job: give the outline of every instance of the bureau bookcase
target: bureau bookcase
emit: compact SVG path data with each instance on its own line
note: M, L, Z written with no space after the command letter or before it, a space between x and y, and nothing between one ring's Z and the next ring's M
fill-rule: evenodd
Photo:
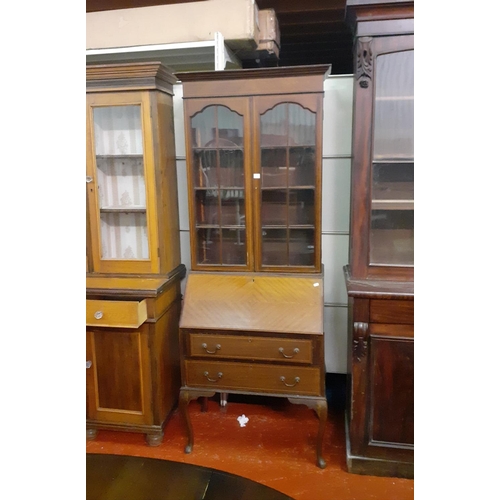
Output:
M316 446L316 464L323 468L322 441L327 415L323 335L323 275L321 261L321 186L323 83L330 69L327 65L288 67L177 74L183 85L191 246L191 271L188 276L180 324L182 381L180 404L188 431L187 453L192 451L194 442L188 408L190 400L216 394L234 393L286 397L293 403L305 404L317 412L320 421Z

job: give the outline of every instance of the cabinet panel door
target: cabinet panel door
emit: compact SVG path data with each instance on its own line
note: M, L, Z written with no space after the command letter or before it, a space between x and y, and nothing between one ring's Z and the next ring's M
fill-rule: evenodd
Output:
M91 365L87 372L88 418L104 422L146 424L151 422L152 418L151 412L150 365L147 336L148 324L136 330L116 329L92 329L87 332L87 365Z
M158 272L157 237L155 230L156 211L155 200L155 170L152 148L151 111L148 93L129 94L125 93L114 93L106 95L87 94L87 136L88 140L87 171L90 222L94 264L94 272L132 272L145 273Z
M256 270L319 270L320 253L321 161L321 96L313 94L274 97L262 96L254 98L254 191L254 204L256 211Z
M369 381L371 399L369 425L369 446L390 445L398 447L413 447L414 439L414 388L413 384L414 354L414 343L412 338L400 338L388 336L377 335L372 332L370 350L370 368ZM397 331L397 325L391 325L391 330Z
M214 270L223 268L229 270L248 270L252 268L253 262L252 251L253 241L250 229L252 225L251 194L249 190L250 180L250 152L249 105L247 100L239 98L229 98L191 101L187 101L185 110L187 146L187 164L190 212L190 229L192 236L192 269Z
M350 433L351 449L354 455L380 459L398 460L404 462L413 461L414 392L413 381L414 356L413 325L362 323L354 323L352 351L352 380ZM360 309L361 303L358 307L358 314Z

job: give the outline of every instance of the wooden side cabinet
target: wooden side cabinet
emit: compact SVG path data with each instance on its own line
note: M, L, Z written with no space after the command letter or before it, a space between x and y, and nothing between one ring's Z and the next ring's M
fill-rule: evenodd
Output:
M93 439L100 428L144 433L149 445L159 445L163 436L163 427L177 403L180 379L178 327L181 307L180 281L185 275L185 267L180 261L179 225L173 125L172 85L176 80L161 63L142 63L87 66L87 281L86 285L87 385L87 438Z
M413 1L346 0L346 18L353 30L355 42L354 109L351 190L351 216L349 264L344 268L349 307L349 357L348 364L349 396L346 415L347 465L350 472L375 475L413 477L414 433L413 371L414 365L414 176L413 123L414 98L413 69L414 47L413 22Z

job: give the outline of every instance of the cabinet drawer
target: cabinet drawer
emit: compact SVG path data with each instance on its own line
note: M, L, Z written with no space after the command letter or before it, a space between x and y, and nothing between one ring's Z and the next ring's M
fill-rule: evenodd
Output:
M201 387L212 388L218 391L225 391L238 390L257 393L288 394L318 396L324 396L324 387L321 387L320 367L307 367L279 365L270 365L230 362L186 360L184 365L185 371L185 384L189 387Z
M144 323L147 318L146 299L139 302L135 301L122 301L100 300L86 300L86 325L91 326L116 327L129 328L137 328Z
M277 361L312 364L312 341L303 339L281 338L269 338L254 336L246 336L188 333L188 352L190 356L197 356L256 360Z
M413 324L414 320L414 300L370 300L370 322L375 323Z

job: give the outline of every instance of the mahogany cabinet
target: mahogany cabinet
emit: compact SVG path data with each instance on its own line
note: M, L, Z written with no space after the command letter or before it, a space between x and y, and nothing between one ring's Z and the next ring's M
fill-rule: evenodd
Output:
M180 323L182 377L179 402L188 430L187 454L193 450L193 438L188 409L189 400L216 394L238 393L286 397L293 403L305 404L318 414L319 424L316 446L316 463L320 468L326 465L322 455L322 442L327 416L325 381L323 326L323 276L321 262L321 177L324 80L331 69L328 65L287 67L177 74L183 85L190 224L192 272L188 276Z
M347 409L347 465L350 472L375 475L413 477L414 425L413 379L414 357L414 285L414 150L413 146L414 72L413 1L346 0L346 19L353 29L355 44L354 71L354 105L351 192L351 216L349 262L345 269L349 309L349 358L348 367L349 395Z
M101 428L145 433L150 446L160 444L165 423L177 403L180 379L178 331L181 303L180 280L185 276L185 267L180 261L179 229L173 125L172 86L176 79L159 63L140 63L87 66L87 279L86 288L87 362L87 437L92 439Z

